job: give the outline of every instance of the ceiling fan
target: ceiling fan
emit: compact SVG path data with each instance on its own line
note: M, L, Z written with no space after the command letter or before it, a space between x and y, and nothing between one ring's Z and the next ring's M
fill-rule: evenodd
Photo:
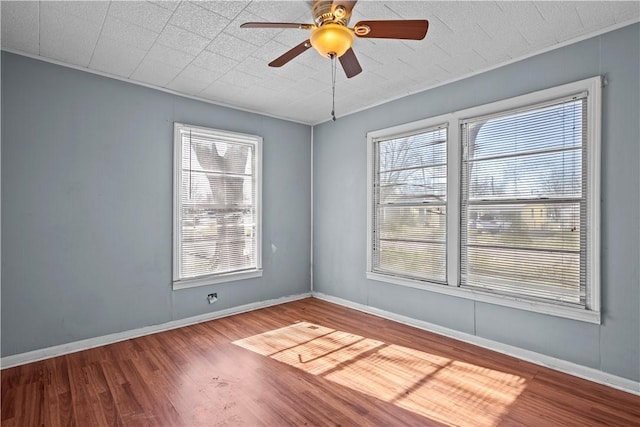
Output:
M313 46L323 56L334 60L338 58L347 77L351 78L359 74L363 70L351 46L354 40L354 35L359 38L378 38L389 39L422 40L426 35L429 24L427 20L377 20L359 21L352 28L348 26L352 10L357 1L336 0L332 1L314 0L311 6L311 10L314 23L249 22L242 24L240 28L293 28L311 30L311 34L309 38L277 58L267 65L274 67L281 67Z

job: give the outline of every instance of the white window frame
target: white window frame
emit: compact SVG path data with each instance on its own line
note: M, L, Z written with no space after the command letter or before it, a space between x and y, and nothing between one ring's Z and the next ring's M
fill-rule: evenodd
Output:
M367 133L367 256L366 277L370 279L488 303L520 309L597 324L601 323L600 244L600 162L601 128L601 76L591 78L475 107ZM460 127L463 121L470 118L505 112L566 97L587 91L587 188L591 189L587 197L587 265L588 285L586 308L575 307L543 301L538 301L518 296L508 296L485 291L460 287L460 203L462 154L461 149ZM373 168L374 144L376 140L419 130L441 124L448 125L447 158L447 285L375 272L372 268L372 211L374 172Z
M174 122L174 153L173 176L173 210L172 285L174 290L203 286L232 281L254 278L262 276L262 145L263 139L259 136L239 133L197 126ZM229 140L235 140L244 144L253 144L255 151L255 169L256 231L256 268L242 271L208 275L189 278L181 278L179 266L181 246L181 198L182 186L181 182L182 164L182 143L179 132L183 129L190 129L209 135L213 138L217 138Z
M395 284L397 279L401 284L411 283L411 286L426 289L430 286L443 286L442 284L425 280L413 279L374 271L372 252L373 243L373 219L372 204L374 196L373 191L374 174L373 163L376 142L380 140L398 138L405 135L414 134L441 126L447 128L447 169L451 163L452 154L449 150L450 146L449 141L453 132L457 138L458 128L451 128L452 115L447 114L372 132L367 133L367 180L368 184L367 195L367 277L373 279L387 281ZM458 214L459 199L458 192L451 192L450 171L447 170L447 205L446 233L446 279L449 283L452 277L457 277L457 273L450 269L451 263L448 258L452 255L450 244L451 240L450 235L459 235L459 224L457 219L453 222L450 218L457 218ZM457 209L453 213L448 210L453 207ZM454 197L454 200L449 200L449 197Z

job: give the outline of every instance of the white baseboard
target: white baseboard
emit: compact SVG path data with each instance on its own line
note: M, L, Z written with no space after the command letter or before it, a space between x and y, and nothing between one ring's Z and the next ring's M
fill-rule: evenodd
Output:
M311 293L305 293L252 303L195 316L159 324L111 334L41 349L0 358L0 368L4 369L50 358L93 348L126 340L208 321L229 316L311 297Z
M631 393L640 395L640 382L631 380L601 371L556 358L444 327L420 320L317 292L295 295L247 304L218 311L150 326L88 339L4 357L0 359L0 367L3 369L114 343L138 337L187 326L229 316L311 297L316 298L421 329L511 356L539 365Z
M391 312L313 291L313 297L363 312L411 326L491 350L555 370L640 396L640 381L634 381L598 370L528 350L469 334Z

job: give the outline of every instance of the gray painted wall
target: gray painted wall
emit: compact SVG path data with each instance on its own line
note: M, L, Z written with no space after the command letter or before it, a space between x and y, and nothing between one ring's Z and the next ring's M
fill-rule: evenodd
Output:
M638 124L640 113L640 24L631 26L446 85L314 127L314 287L316 291L566 360L633 380L640 380L640 277L638 263L640 255L638 233L640 226L640 130ZM366 132L421 119L604 74L608 76L609 84L603 91L602 178L602 286L603 322L597 325L443 295L366 279Z
M640 99L640 25L635 25L450 84L314 127L314 286L317 291L571 361L634 380L640 380L640 247L640 171ZM2 59L2 156L1 160L2 222L2 356L155 324L258 301L309 291L310 127L212 105L3 52ZM366 132L599 75L607 74L610 83L603 91L602 181L602 250L603 324L599 326L369 280L365 278L366 248ZM264 136L263 228L263 274L262 278L178 291L171 291L171 210L172 126L173 120ZM221 299L213 306L206 304L206 293L217 291Z
M2 357L14 354L164 322L249 303L310 291L310 127L272 118L216 106L127 83L3 52L2 59L2 270ZM263 278L175 291L171 287L173 121L259 135L263 137ZM220 300L214 305L207 304L206 294L216 291Z

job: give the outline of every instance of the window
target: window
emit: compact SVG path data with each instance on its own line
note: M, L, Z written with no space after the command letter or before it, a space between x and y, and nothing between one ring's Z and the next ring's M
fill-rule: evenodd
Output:
M445 283L446 279L446 127L438 126L411 134L374 140L374 161L373 206L373 239L372 244L373 271Z
M599 220L600 78L597 77L530 94L368 134L369 176L368 255L367 278L519 308L596 323L600 321L599 246Z
M587 94L583 93L566 99L487 117L478 117L464 121L461 129L463 149L462 168L462 219L461 286L475 287L502 293L584 306L586 302L586 252L580 249L585 247L587 226L586 221L586 168L582 164L586 160L587 136L586 119Z
M192 126L176 123L174 127L174 209L173 288L178 289L252 277L261 276L261 221L260 198L261 183L260 174L262 141L260 137Z

